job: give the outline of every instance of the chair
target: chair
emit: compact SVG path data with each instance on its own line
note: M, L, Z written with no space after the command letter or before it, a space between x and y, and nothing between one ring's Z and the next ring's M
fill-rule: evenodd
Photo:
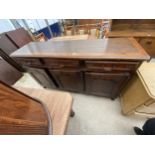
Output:
M35 89L10 87L1 81L0 82L0 134L27 134L31 135L38 134L65 134L66 129L68 124L69 116L75 114L71 111L72 105L72 98L70 94L68 93L55 91L51 91L42 89Z

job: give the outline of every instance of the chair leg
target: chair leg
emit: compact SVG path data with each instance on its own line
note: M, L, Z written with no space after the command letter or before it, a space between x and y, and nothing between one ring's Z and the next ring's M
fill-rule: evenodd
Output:
M70 117L74 117L75 113L73 110L71 110Z

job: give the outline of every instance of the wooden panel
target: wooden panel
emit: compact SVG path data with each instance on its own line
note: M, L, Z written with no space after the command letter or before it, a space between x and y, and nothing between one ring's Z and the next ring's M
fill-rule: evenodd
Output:
M33 99L18 91L8 86L1 82L0 83L0 130L0 134L48 134L49 132L49 125L51 125L49 121L51 121L49 117L48 116L47 111L43 104L38 101Z
M16 62L24 66L35 67L43 67L39 59L35 58L13 58Z
M155 30L142 30L144 31L140 30L125 30L121 31L122 30L118 31L111 31L106 35L108 36L106 37L113 38L128 37L126 38L130 37L149 37L150 38L155 37Z
M152 97L155 101L155 63L153 62L148 63L144 62L138 70L137 72L139 77L145 88L150 97Z
M82 73L78 71L72 70L50 70L51 74L55 77L55 79L59 85L60 88L62 89L76 91L82 92L83 90L83 84Z
M134 71L137 67L139 63L137 62L132 62L116 61L85 61L86 67L87 68L91 70L95 70L97 71L101 70L105 72L106 71L110 72L113 71L129 71L133 70Z
M150 98L148 94L147 94L145 89L142 83L139 78L138 78L136 74L135 77L130 81L126 87L122 92L121 94L121 98L122 110L123 114L129 114L133 112L134 112L134 110L142 105L143 105L148 102Z
M43 86L45 87L43 88L56 88L56 87L52 80L43 69L33 68L27 68L27 70L39 83Z
M50 68L62 68L60 69L65 68L75 68L79 67L79 61L75 60L62 60L54 59L56 60L48 58L44 58L43 60L44 64L45 67Z
M22 77L22 73L17 70L12 66L4 60L0 58L0 81L2 81L9 85L12 85Z
M149 38L145 37L143 38L139 38L138 41L141 45L151 57L155 57L155 38Z
M112 30L120 30L135 29L155 29L155 20L153 19L116 19L112 20Z
M18 88L20 87L16 88L20 90L23 92L36 98L37 98L45 103L50 113L50 115L52 119L53 134L56 135L60 135L65 134L68 124L68 119L69 121L70 114L72 107L72 97L69 93L65 92L57 91L53 91L36 89Z
M7 37L19 48L20 48L25 45L32 41L33 41L28 32L23 28L20 28L15 30L7 32L6 33Z
M119 94L121 87L125 81L129 78L129 74L121 73L100 73L86 72L85 74L86 88L86 92L93 94L109 97L113 99Z
M17 47L9 40L5 34L6 33L4 33L0 35L0 49L4 52L9 55L16 50L17 50Z

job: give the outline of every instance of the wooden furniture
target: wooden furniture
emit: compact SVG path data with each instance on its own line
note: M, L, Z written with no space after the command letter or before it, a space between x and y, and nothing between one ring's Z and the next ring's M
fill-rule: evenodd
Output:
M43 32L41 33L40 33L34 36L35 41L46 41L47 39Z
M0 81L0 101L1 99L0 106L0 134L48 134L61 135L66 133L66 130L68 125L69 117L74 115L74 112L72 110L72 97L68 92L53 91L41 89L23 88L14 86L14 88L8 86Z
M122 109L123 113L128 115L129 114L135 113L144 114L155 115L155 63L146 63L145 61L137 71L137 75L129 82L127 86L123 91L121 95Z
M52 121L52 134L55 135L62 135L66 133L66 130L68 125L69 117L71 116L72 108L72 104L73 100L71 95L70 94L70 93L58 91L48 90L36 89L28 88L16 87L17 89L26 94L34 98L36 98L43 102L46 106L50 114Z
M22 65L32 69L33 68L43 70L51 80L55 88L65 90L98 95L105 96L114 99L119 95L121 91L128 81L132 77L136 70L143 60L149 60L149 57L141 46L132 38L120 38L118 39L112 38L110 39L83 40L65 41L51 41L45 42L31 43L18 50L11 55L13 59Z
M10 58L9 55L14 52L14 51L18 49L14 43L7 37L5 33L4 33L0 35L0 56L11 65L16 69L21 72L25 71L24 70L21 66L14 61L12 61L14 60Z
M5 84L0 81L0 130L0 134L51 134L52 132L52 127L50 115L47 109L44 105L43 103L38 100L28 96Z
M28 32L28 30L27 32L24 28L21 28L11 31L5 33L8 38L12 41L17 48L20 48L25 45L32 41L33 41L31 37Z
M65 31L65 34L68 35L75 35L79 34L77 35L81 34L79 35L89 34L89 35L91 34L91 30L94 29L96 29L96 33L95 37L98 37L97 33L98 31L101 27L103 20L101 19L77 19L79 20L75 20L77 21L73 23L73 21L71 22L72 21L68 22L70 23L66 22L64 27Z
M94 39L96 38L89 35L71 35L73 36L68 36L56 37L49 40L52 41L61 41L74 40L83 40Z
M152 20L147 19L143 20L145 19L114 19L116 20L112 20L111 29L111 30L107 35L107 37L111 38L122 37L134 37L141 45L147 52L151 57L155 57L155 20L151 19Z
M9 40L5 34L6 33L4 33L0 35L0 80L10 85L14 84L18 79L22 77L22 75L21 71L23 71L22 67L13 61L9 56L10 54L16 50L17 50L17 47Z
M26 71L18 64L12 59L10 58L10 54L14 52L16 50L20 48L26 44L32 41L33 41L28 32L23 28L21 28L11 31L6 32L0 35L0 56L11 65L19 71L22 72Z
M26 72L26 67L25 69L19 64L10 57L11 52L12 53L24 45L32 41L32 40L27 31L22 28L16 30L7 32L0 35L0 55L3 59L3 62L1 59L1 63L3 70L1 71L1 79L8 84L12 84L17 80L21 77L23 72ZM42 84L43 79L45 81L44 84L45 85L52 85L50 84L52 83L48 82L48 78L44 73L44 71L37 69L32 69L34 70L29 70L29 72L38 82ZM11 78L9 75L11 75L12 74ZM7 76L5 75L8 74ZM7 62L4 62L5 61Z
M2 81L8 84L8 85L12 85L22 77L22 73L17 70L3 59L0 57L0 81Z

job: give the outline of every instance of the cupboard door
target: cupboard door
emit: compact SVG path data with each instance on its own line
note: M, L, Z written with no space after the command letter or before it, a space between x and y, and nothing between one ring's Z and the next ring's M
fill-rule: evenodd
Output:
M60 88L62 89L74 91L80 92L83 91L83 80L82 73L80 71L68 70L50 70L51 73L54 77Z
M43 69L31 68L29 68L27 69L30 74L44 87L47 88L55 88L56 87L54 83Z
M85 88L87 93L96 94L94 95L99 95L112 98L113 100L120 92L120 90L124 83L128 80L129 76L129 73L102 73L86 72L85 75Z

